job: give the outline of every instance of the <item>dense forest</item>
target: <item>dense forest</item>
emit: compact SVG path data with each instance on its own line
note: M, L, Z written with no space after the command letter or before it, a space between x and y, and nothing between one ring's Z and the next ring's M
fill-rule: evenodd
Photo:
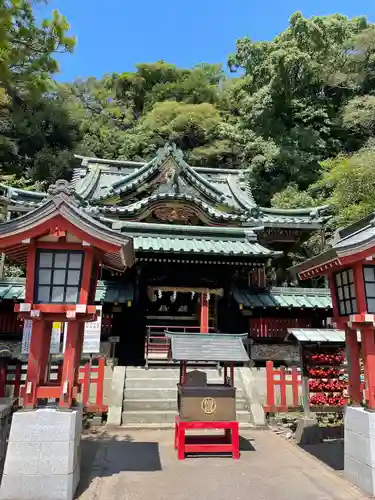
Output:
M228 73L219 64L203 63L191 68L180 68L161 60L154 63L138 63L133 72L105 74L101 79L91 78L60 85L53 80L58 70L55 54L74 51L75 40L67 35L69 22L56 11L40 25L36 21L33 3L28 0L0 0L0 172L3 182L30 189L46 189L48 183L60 177L69 178L76 163L74 153L116 159L147 160L169 139L183 149L190 164L245 169L255 197L260 204L290 208L332 203L336 214L333 223L336 227L365 215L375 207L375 26L362 17L351 19L339 14L306 19L298 11L291 16L287 29L270 41L253 42L249 37L237 40L235 53L228 56Z

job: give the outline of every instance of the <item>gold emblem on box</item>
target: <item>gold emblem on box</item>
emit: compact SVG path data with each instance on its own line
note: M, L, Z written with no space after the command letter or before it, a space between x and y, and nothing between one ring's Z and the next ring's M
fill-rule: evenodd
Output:
M216 408L216 403L214 399L210 397L206 397L208 398L203 399L201 405L202 411L206 414L212 414L215 412Z

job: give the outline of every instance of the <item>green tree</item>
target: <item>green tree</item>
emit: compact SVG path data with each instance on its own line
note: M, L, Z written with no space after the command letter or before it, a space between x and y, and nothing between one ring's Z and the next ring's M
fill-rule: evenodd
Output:
M328 157L334 156L342 150L347 139L348 132L342 122L342 108L358 89L353 83L353 68L361 62L354 61L355 47L359 46L361 35L370 29L365 17L350 19L338 14L307 19L298 12L291 16L288 28L269 42L254 42L247 37L238 41L235 54L229 57L229 66L234 71L241 69L245 74L239 83L233 87L233 94L237 99L238 114L241 127L251 131L262 141L264 153L258 154L249 147L244 159L252 169L251 181L257 200L263 204L268 204L274 193L284 188L292 181L303 191L320 177L320 162Z
M308 192L299 190L297 184L291 184L282 191L277 193L272 197L271 202L271 206L284 209L305 208L313 207L316 205L316 201Z

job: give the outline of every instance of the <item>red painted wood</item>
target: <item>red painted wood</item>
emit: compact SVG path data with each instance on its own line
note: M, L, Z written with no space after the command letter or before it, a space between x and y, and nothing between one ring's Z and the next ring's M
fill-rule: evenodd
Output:
M83 378L82 383L83 387L82 396L82 402L83 406L87 405L89 400L90 379L90 364L91 363L87 362L82 370L82 367L81 370L81 374L83 370Z
M267 406L273 407L275 404L274 383L274 377L273 370L274 366L272 361L267 361L266 364L266 376L267 398Z
M36 249L35 240L31 240L30 244L28 246L27 256L26 273L27 278L25 285L25 303L32 303L34 300L34 290L35 276L36 254Z
M264 405L264 412L275 412L288 411L288 408L299 407L299 387L301 384L301 378L297 368L293 367L288 375L284 366L279 369L274 369L274 365L273 361L266 361L266 386L267 390L266 399L266 405ZM292 386L292 406L287 406L286 390L286 386ZM275 404L275 387L280 386L280 404ZM291 376L291 378L287 380L287 376Z
M357 306L357 313L361 314L362 313L367 313L367 303L365 293L365 288L363 272L363 264L361 261L356 263L353 269L356 300Z
M33 331L30 344L30 351L28 361L27 373L25 386L31 385L31 391L27 394L25 390L24 402L24 406L30 408L35 408L37 401L37 389L39 385L44 385L47 367L50 345L52 324L49 322L39 321L35 321L33 325Z
M78 251L84 251L88 250L84 247L83 248L81 243L77 242L76 243L63 241L59 240L61 241L55 242L50 242L38 241L37 240L36 245L38 249L50 250L54 250L59 249L59 250Z
M92 250L93 249L89 248L85 250L85 256L83 270L82 275L81 288L79 298L79 303L83 304L87 304L89 296L94 262L94 255Z
M32 309L40 311L45 314L50 313L55 315L62 314L66 314L67 311L76 311L76 304L32 304ZM96 315L96 305L86 305L86 313L76 313L83 321L92 321L91 315ZM23 317L29 315L29 313L20 312L21 304L15 304L14 311L20 313L20 316ZM51 318L50 321L59 321L59 319L55 318ZM67 317L62 321L67 321Z
M239 427L237 421L228 421L224 422L220 421L208 422L197 421L191 422L181 421L177 415L175 421L175 449L177 446L178 459L183 460L187 452L231 452L233 459L238 459L240 455L239 450ZM214 443L216 436L186 436L185 432L192 429L225 429L225 437L230 438L230 443L223 443L223 438L219 438L218 442ZM191 443L196 440L194 444Z
M375 410L375 352L374 331L374 327L364 327L361 332L362 348L364 355L364 366L365 372L366 386L365 397L367 401L367 405L369 409Z
M361 381L360 355L358 343L356 330L352 330L347 328L346 331L346 342L348 347L349 353L350 362L349 367L349 395L353 402L360 404L362 402Z
M36 399L49 398L59 398L61 393L61 390L59 385L49 385L45 386L41 386L37 387L36 392Z
M287 333L288 328L306 328L311 327L311 318L270 318L262 317L260 318L249 318L249 325L250 337L254 339L257 338L280 338L284 339L288 332Z
M104 396L104 380L105 366L105 362L104 358L100 358L99 361L97 372L97 383L96 400L96 404L99 406L103 406Z
M299 386L300 384L299 379L299 375L296 367L292 367L291 378L293 379L291 380L292 390L293 406L297 407L298 405L299 407Z
M59 406L63 408L71 408L73 401L73 395L76 369L79 364L80 360L77 360L76 353L79 335L78 322L73 321L68 323L67 327L66 344L65 348L61 382L60 391L61 389ZM67 391L64 395L64 385L67 386Z
M286 382L285 371L285 367L282 366L280 369L280 397L282 407L287 405L286 390Z
M200 326L200 332L205 333L209 332L209 310L208 306L207 293L201 293L201 305Z

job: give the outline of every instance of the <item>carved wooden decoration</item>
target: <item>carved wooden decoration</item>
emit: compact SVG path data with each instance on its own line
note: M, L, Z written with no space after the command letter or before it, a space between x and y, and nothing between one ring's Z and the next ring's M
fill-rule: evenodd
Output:
M156 218L162 221L169 222L177 222L181 224L187 224L185 225L191 224L193 219L194 219L195 215L194 211L188 208L184 207L164 207L155 209L154 214Z

